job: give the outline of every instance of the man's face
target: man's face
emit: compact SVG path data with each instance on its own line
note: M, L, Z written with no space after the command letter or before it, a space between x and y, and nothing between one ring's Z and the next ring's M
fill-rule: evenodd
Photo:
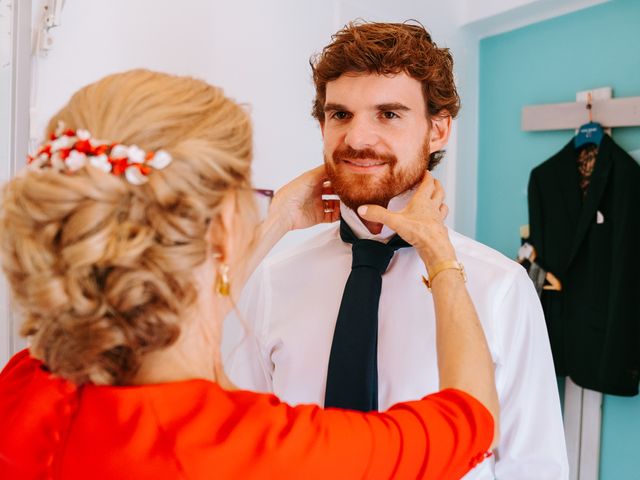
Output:
M390 199L415 186L423 179L428 166L430 146L430 127L425 110L425 104L420 82L403 73L391 76L372 74L345 74L326 85L325 119L322 126L324 145L324 157L327 173L335 191L349 208L355 210L361 204L378 204L386 207Z

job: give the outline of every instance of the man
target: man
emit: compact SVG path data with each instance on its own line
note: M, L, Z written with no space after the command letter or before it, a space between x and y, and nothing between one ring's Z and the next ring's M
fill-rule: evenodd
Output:
M450 230L458 261L443 266L431 265L427 273L414 248L405 247L388 227L362 220L355 211L362 204L373 204L394 211L404 208L414 188L441 158L449 136L452 118L458 114L459 100L453 78L453 60L447 49L439 49L420 25L367 23L346 26L312 63L316 93L313 112L322 130L326 171L340 200L342 224L292 250L266 261L245 296L245 317L252 319L251 332L232 352L227 365L231 376L241 387L273 392L289 403L316 403L364 410L385 409L397 402L438 390L433 301L420 276L435 276L439 268L455 268L468 277L467 285L491 347L501 408L499 444L493 456L485 460L464 478L480 479L563 479L569 477L556 381L542 311L533 286L522 267L489 248ZM370 275L372 284L355 284L362 273L356 245L387 247L389 263Z

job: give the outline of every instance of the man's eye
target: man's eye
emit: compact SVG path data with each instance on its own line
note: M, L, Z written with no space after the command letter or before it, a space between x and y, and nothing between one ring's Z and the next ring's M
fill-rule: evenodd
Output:
M332 118L339 120L344 120L348 118L348 113L343 111L333 112Z
M384 111L386 112L382 112L383 119L384 118L388 120L394 119L399 117L395 112L391 111Z

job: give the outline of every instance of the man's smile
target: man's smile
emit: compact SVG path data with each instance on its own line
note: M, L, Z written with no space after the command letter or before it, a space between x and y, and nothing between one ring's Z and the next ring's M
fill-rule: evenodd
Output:
M382 169L388 162L384 160L376 159L340 159L339 162L343 164L348 170L355 172L366 172L368 173Z

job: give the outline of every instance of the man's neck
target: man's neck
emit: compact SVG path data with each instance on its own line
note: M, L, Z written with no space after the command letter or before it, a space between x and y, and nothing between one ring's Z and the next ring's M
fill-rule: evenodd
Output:
M381 241L391 238L395 232L392 231L387 227L380 223L370 222L364 220L353 210L341 203L341 213L358 238L370 238L370 236L376 236L376 240ZM385 207L392 211L399 211L405 207L415 192L412 190L408 190L391 199Z
M383 224L375 222L371 222L363 219L359 216L360 219L364 226L374 235L380 234L383 228Z

